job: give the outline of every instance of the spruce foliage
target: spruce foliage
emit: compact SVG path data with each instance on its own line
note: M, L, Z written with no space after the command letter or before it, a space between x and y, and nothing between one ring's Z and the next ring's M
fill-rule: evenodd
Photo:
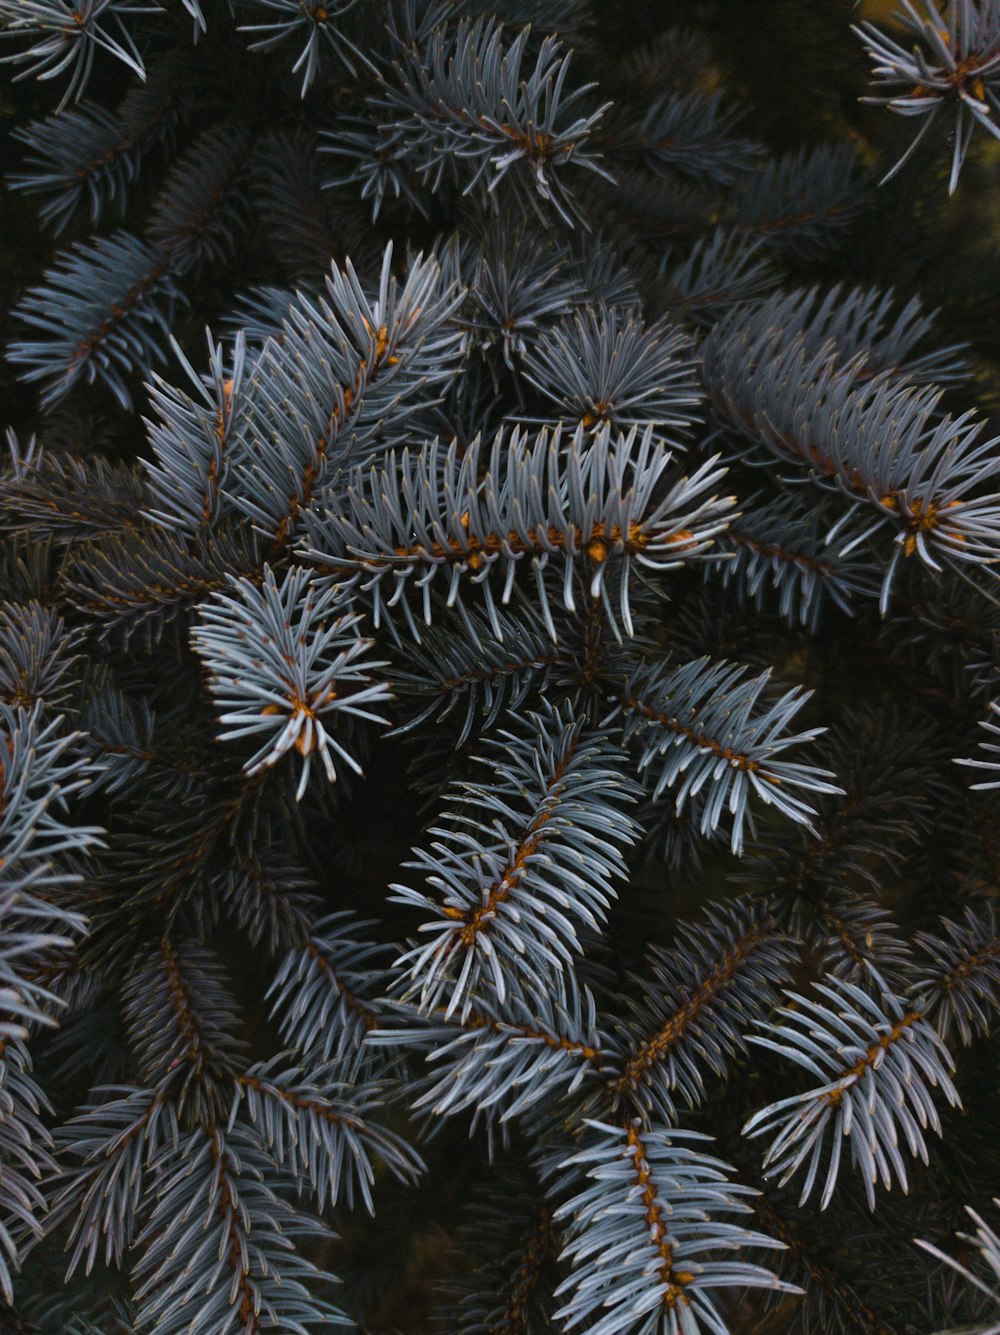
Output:
M866 1335L1000 1330L998 1096L1000 807L1000 318L982 294L1000 286L1000 2L901 0L899 14L842 0L706 1L677 20L672 7L569 0L0 0L10 317L3 374L10 408L0 464L0 1330L35 1335L242 1335L323 1331L634 1335Z

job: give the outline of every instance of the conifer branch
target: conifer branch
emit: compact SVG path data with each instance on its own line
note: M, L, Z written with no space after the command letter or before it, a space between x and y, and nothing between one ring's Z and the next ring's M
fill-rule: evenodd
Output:
M474 728L488 734L504 712L515 712L528 695L539 688L540 683L563 658L558 647L552 645L544 625L529 605L518 605L515 613L497 612L502 635L495 637L486 618L475 610L463 608L462 624L468 635L468 644L445 627L432 626L421 632L421 646L408 645L399 658L406 668L393 666L390 673L395 693L416 712L394 730L399 734L411 733L432 717L439 723L464 711L458 745L464 744Z
M737 233L759 238L775 251L801 252L807 256L821 253L832 245L839 231L848 225L861 204L863 193L857 180L857 153L853 144L846 143L801 150L773 158L744 178L734 200L732 226Z
M144 461L151 494L157 508L150 506L146 513L153 521L191 533L215 526L226 510L224 497L234 440L238 435L246 405L244 379L247 366L247 348L242 332L236 336L228 366L222 344L213 344L207 330L209 346L209 372L200 377L174 341L172 346L198 398L154 375L149 397L157 420L147 422L150 444L156 462Z
M670 948L652 951L644 973L630 977L633 986L642 986L642 1000L629 1000L627 1023L618 1025L617 1041L621 1052L619 1072L609 1084L613 1099L664 1121L676 1120L675 1093L680 1093L691 1107L704 1099L703 1067L722 1077L735 1054L745 1051L745 1031L764 1020L777 998L779 985L786 980L796 952L777 929L767 905L744 901L730 908L712 911L703 921L690 925Z
M264 569L255 535L232 527L213 533L203 532L190 541L180 532L151 523L109 535L101 542L78 547L67 562L64 585L72 603L92 621L102 638L118 632L127 644L134 635L152 645L160 639L169 625L185 617L213 593L223 596L237 576L263 581Z
M812 806L793 790L822 794L838 792L827 770L781 759L780 752L818 736L819 729L789 735L787 729L806 699L796 688L767 705L768 675L750 678L740 666L701 658L676 669L645 668L636 670L615 696L624 717L626 739L641 742L640 772L649 770L652 795L656 799L669 787L679 813L710 781L711 788L701 816L700 828L703 835L713 832L728 814L732 821L731 842L734 853L741 853L745 830L753 831L753 816L749 804L752 795L794 821L811 828Z
M69 1244L72 1248L67 1274L82 1266L88 1275L100 1257L106 1265L121 1265L143 1220L149 1166L166 1140L176 1140L179 1133L174 1106L161 1094L145 1088L105 1087L94 1093L105 1097L91 1103L58 1130L62 1172L59 1187L45 1222L49 1231L64 1221L69 1222Z
M572 967L584 931L599 931L613 895L612 879L624 875L621 847L632 842L634 823L621 808L637 791L617 773L618 754L601 733L589 734L552 709L529 717L527 728L499 732L498 744L481 757L492 773L489 784L462 784L450 799L447 823L428 831L437 840L410 865L423 872L439 897L395 885L395 899L434 914L420 928L431 936L427 945L414 945L396 962L423 1011L443 1007L446 1019L458 1009L467 1018L479 996L490 996L502 1007L509 992L561 996L563 971Z
M574 1271L557 1292L570 1296L557 1314L571 1330L585 1321L593 1335L619 1335L639 1320L667 1335L720 1329L721 1317L709 1294L712 1288L742 1286L797 1291L762 1267L733 1259L710 1259L716 1250L731 1252L747 1246L782 1247L781 1243L721 1219L720 1215L749 1213L744 1199L752 1190L725 1180L728 1166L690 1144L707 1138L692 1132L622 1128L591 1122L591 1144L569 1158L564 1166L589 1179L572 1198L556 1208L555 1219L565 1221L569 1238L562 1258L573 1263ZM618 1196L614 1208L607 1209L608 1193Z
M260 589L246 580L232 582L235 595L217 595L213 603L203 605L191 640L210 671L210 688L221 708L222 739L232 740L264 733L266 739L243 767L249 775L276 764L292 749L303 759L296 798L302 797L308 781L313 753L317 751L329 782L337 780L335 757L360 776L362 768L327 725L357 719L385 724L385 718L370 707L389 699L388 687L373 676L386 662L366 658L373 642L357 634L361 615L345 611L326 624L327 614L343 605L337 589L313 595L307 571L293 568L279 586L270 567L265 565ZM258 643L264 651L259 658L247 656L246 644Z
M874 86L891 92L863 99L904 116L926 118L912 144L883 179L888 180L899 171L942 111L948 106L955 112L948 193L954 193L976 124L995 138L1000 138L1000 10L994 0L958 0L942 10L934 0L925 0L922 14L911 0L901 0L902 10L896 16L911 40L905 45L868 21L854 28L873 64Z
M51 537L54 541L65 544L131 529L139 525L141 508L148 500L143 480L130 469L115 465L100 456L84 462L71 456L51 455L36 446L22 455L14 440L9 437L16 464L0 476L0 499L4 504L3 530L29 534L36 538Z
M281 1054L269 1062L257 1065L238 1076L231 1121L243 1107L278 1163L292 1168L300 1180L309 1182L319 1210L336 1205L341 1195L351 1209L358 1194L370 1214L374 1214L372 1187L375 1181L374 1155L399 1179L412 1182L424 1168L420 1158L395 1132L371 1120L371 1113L385 1101L379 1084L345 1084L337 1078L338 1065L311 1067L307 1079L301 1067L286 1065L290 1054Z
M748 1120L743 1133L750 1136L776 1132L765 1158L765 1167L781 1175L782 1185L808 1160L800 1201L806 1201L818 1179L825 1152L829 1156L819 1208L827 1208L838 1178L843 1141L848 1140L853 1165L861 1171L869 1207L874 1210L877 1181L889 1188L895 1179L907 1191L906 1167L897 1142L901 1131L911 1154L928 1159L924 1132L929 1126L940 1134L941 1124L928 1088L938 1086L951 1106L961 1103L949 1073L954 1064L940 1036L917 1009L904 1010L899 1000L883 990L881 1005L854 984L838 981L835 986L815 985L822 1002L789 992L798 1009L779 1008L783 1022L765 1026L776 1038L751 1035L749 1041L797 1063L822 1082L815 1089L774 1102Z
M42 1236L41 1220L47 1207L47 1197L38 1182L50 1178L55 1168L52 1136L40 1118L51 1109L47 1098L33 1077L31 1057L22 1041L11 1033L0 1034L0 1152L4 1170L0 1178L0 1214L3 1224L0 1234L0 1295L7 1304L14 1303L14 1275L19 1268L25 1246Z
M169 253L158 252L131 234L122 230L110 237L95 237L90 247L79 247L63 255L60 265L48 271L43 285L29 291L20 304L18 315L35 335L11 345L7 355L12 362L26 367L24 380L48 382L41 398L45 406L55 405L80 381L104 380L124 409L131 408L131 397L124 378L137 358L153 362L162 360L160 341L168 336L174 307L184 299L174 280Z
M441 1010L426 1017L414 1007L397 1003L368 1038L370 1044L423 1051L433 1071L411 1083L409 1095L414 1110L428 1110L436 1116L451 1116L473 1109L475 1123L482 1117L489 1131L516 1118L547 1111L550 1104L588 1084L593 1091L612 1055L597 1025L593 996L578 988L571 976L564 998L537 997L529 1004L518 994L510 995L502 1009L484 1000L474 1010L448 1019Z
M867 524L844 545L840 536L844 521L832 523L826 541L840 540L842 555L883 526L895 530L895 548L884 575L880 605L884 612L900 560L916 555L933 570L970 564L992 566L1000 543L1000 505L996 494L982 490L997 473L995 441L980 439L982 427L970 412L954 419L939 412L942 390L912 388L886 371L865 380L857 374L863 362L839 366L823 348L813 354L806 339L787 342L761 326L741 322L738 314L725 330L717 330L705 346L705 375L717 406L738 429L777 458L797 465L809 479L869 509Z
M913 995L943 1038L948 1040L953 1030L964 1045L971 1044L975 1030L984 1036L992 1031L993 1018L1000 1005L1000 932L993 909L988 902L980 906L966 906L964 921L942 919L943 933L918 932L915 941L921 952L917 977L912 984Z
M320 1228L297 1213L265 1184L266 1159L249 1133L238 1125L226 1132L211 1123L189 1132L159 1154L152 1165L159 1182L158 1197L137 1245L143 1250L135 1270L140 1323L157 1323L170 1335L181 1335L195 1324L204 1330L226 1330L236 1321L247 1335L257 1335L282 1321L289 1335L305 1335L317 1324L348 1324L336 1307L311 1296L309 1285L331 1279L294 1252L291 1239L296 1231L321 1232ZM177 1264L186 1255L189 1263Z
M363 198L372 198L376 217L388 190L416 201L416 192L404 182L414 172L422 189L437 192L447 180L456 180L467 194L481 186L488 195L510 176L531 202L540 197L571 225L578 210L562 176L570 164L608 178L589 142L606 106L587 111L580 106L592 86L566 87L570 60L554 37L543 38L532 67L527 48L528 30L522 28L511 42L495 19L462 20L456 25L435 27L424 44L404 47L371 102L372 116L331 135L327 150L351 164L335 180L361 184Z
M10 188L29 194L48 196L39 211L43 222L52 225L56 236L62 233L84 200L88 204L90 224L97 225L103 213L113 208L120 214L124 209L127 191L140 171L140 155L133 139L127 134L119 117L95 104L81 103L77 108L49 117L26 128L17 127L13 133L29 150L24 170L9 177Z
M266 34L250 44L250 51L272 51L290 38L305 39L305 43L292 69L293 75L302 72L301 96L305 97L321 68L323 55L327 50L334 53L353 72L352 54L364 59L335 21L354 7L356 0L257 0L257 6L278 15L269 22L241 25L240 32Z
M80 98L87 86L97 51L103 50L115 57L141 79L145 79L145 70L140 53L127 27L124 15L159 13L161 5L133 0L3 0L0 4L0 36L35 39L32 45L1 58L6 63L25 64L29 67L14 77L20 79L32 76L42 80L53 79L69 69L70 80L56 109L61 112L69 101Z
M591 431L607 423L615 433L645 428L650 424L674 450L683 448L685 435L689 435L701 397L695 382L690 342L685 334L666 323L646 329L632 314L620 314L616 308L602 312L590 308L542 333L523 360L524 376L554 405L559 421L569 427L578 424Z
M359 940L355 934L371 924L354 920L350 914L338 913L316 923L307 942L286 952L266 995L272 998L272 1014L277 1021L284 1042L321 1063L333 1063L343 1071L345 1080L364 1058L363 1043L378 1022L379 1008L375 1000L386 949L371 941Z
M452 606L470 584L480 586L494 636L502 636L492 574L504 572L499 604L509 601L520 562L530 566L549 636L556 638L549 593L574 611L574 576L581 567L589 577L589 596L600 597L612 624L633 633L629 602L629 565L667 571L702 556L725 526L732 499L705 494L723 477L713 459L668 487L664 476L671 459L648 430L640 437L635 430L613 442L606 425L590 439L579 426L567 451L560 428L532 439L517 429L499 433L488 447L478 437L461 453L455 444L443 452L436 440L415 455L391 456L385 469L355 472L346 497L346 513L330 508L308 521L309 545L302 554L372 595L375 625L400 615L418 643L420 632L405 594L409 586L421 591L425 624L432 620L431 583L439 575L447 581L447 604Z
M228 495L270 537L276 555L288 544L302 517L321 500L338 473L371 451L387 414L399 425L413 408L408 400L445 380L457 350L458 334L445 326L459 299L442 284L440 267L432 260L415 259L401 288L391 273L392 246L385 251L377 294L369 298L350 263L342 274L335 270L326 282L327 298L313 301L300 294L284 314L281 336L267 341L251 372L247 415L233 459Z
M166 939L138 959L123 990L131 1043L136 1051L145 1084L150 1088L167 1090L178 1112L198 1121L219 1117L228 1097L231 1079L244 1047L237 1035L235 1005L219 965L210 952L191 943L179 949Z

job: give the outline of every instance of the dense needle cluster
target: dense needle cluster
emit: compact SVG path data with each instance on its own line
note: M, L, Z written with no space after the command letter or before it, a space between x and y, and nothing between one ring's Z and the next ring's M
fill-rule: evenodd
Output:
M0 460L0 1331L36 1335L290 1335L334 1328L457 1335L863 1335L1000 1330L997 1097L1000 832L1000 321L980 292L999 290L1000 2L904 0L894 20L844 0L756 3L634 7L563 0L0 0L11 168L2 219L17 239L5 362L11 421ZM884 109L921 121L912 142Z

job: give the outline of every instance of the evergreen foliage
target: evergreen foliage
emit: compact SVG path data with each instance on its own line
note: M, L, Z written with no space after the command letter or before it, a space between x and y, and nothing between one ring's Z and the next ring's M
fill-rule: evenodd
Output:
M1000 807L1000 319L981 294L1000 285L1000 2L901 0L898 15L845 0L706 0L677 22L672 7L562 0L0 0L8 190L0 206L11 317L4 361L10 426L0 459L0 1330L25 1335L245 1335L337 1329L506 1335L830 1335L1000 1331L998 1096Z

